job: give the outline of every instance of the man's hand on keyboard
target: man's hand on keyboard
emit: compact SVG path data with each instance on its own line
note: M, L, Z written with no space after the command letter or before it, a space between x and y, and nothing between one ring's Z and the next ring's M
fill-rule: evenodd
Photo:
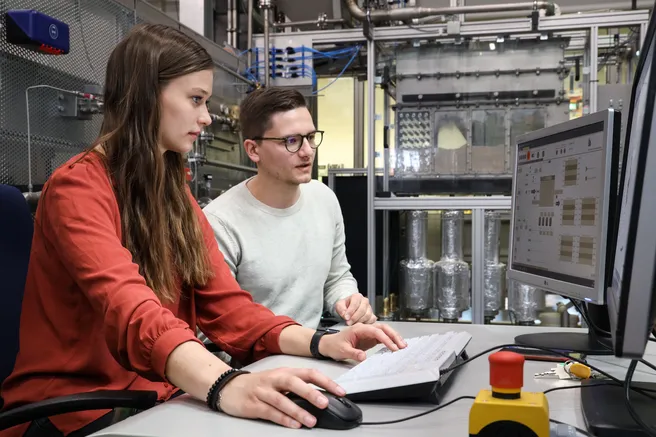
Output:
M378 318L374 315L368 299L360 293L357 292L349 296L336 302L335 307L335 312L346 321L349 326L357 323L374 324Z
M319 342L319 353L327 357L337 360L353 359L359 361L364 361L366 357L365 351L381 343L385 345L389 350L396 351L406 347L406 343L400 335L388 325L377 323L372 325L359 324L346 328L335 334L329 335L324 335Z

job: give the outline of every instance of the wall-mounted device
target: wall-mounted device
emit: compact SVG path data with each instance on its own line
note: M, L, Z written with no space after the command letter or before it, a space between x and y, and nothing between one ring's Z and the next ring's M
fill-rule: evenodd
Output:
M63 92L58 95L58 103L57 107L60 115L66 118L74 118L82 120L90 120L93 115L103 113L104 109L104 104L102 98L103 90L101 86L93 84L88 84L83 86L82 92Z
M46 54L57 55L67 54L70 48L69 27L67 24L35 10L10 10L6 12L6 36L9 43L16 44L33 51Z

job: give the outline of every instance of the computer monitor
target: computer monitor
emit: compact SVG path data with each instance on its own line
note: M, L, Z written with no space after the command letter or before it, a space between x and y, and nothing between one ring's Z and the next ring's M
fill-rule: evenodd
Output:
M656 234L653 224L656 219L656 202L654 194L656 187L656 117L655 109L656 89L656 70L654 63L656 44L656 20L652 14L633 83L631 103L629 108L616 215L615 245L611 267L612 278L606 296L613 350L616 356L637 359L642 358L656 319ZM623 387L609 385L602 387L589 388L581 391L581 404L583 416L590 431L597 436L647 436L626 408L626 395ZM635 411L645 424L653 429L656 425L653 400L641 395L631 395L631 403ZM650 390L656 389L656 384L650 383L631 382L632 387Z
M508 278L580 301L603 304L610 277L607 255L607 243L613 241L614 224L613 220L617 194L621 117L616 110L609 109L526 134L517 139L513 183L512 210ZM539 333L518 336L515 341L520 344L593 354L611 354L610 341L588 333Z
M656 216L656 132L656 114L654 105L656 97L656 69L653 64L654 54L655 24L652 18L642 51L642 55L634 81L625 142L617 222L617 238L612 277L607 299L614 353L619 357L641 359L656 320L656 233L654 227Z

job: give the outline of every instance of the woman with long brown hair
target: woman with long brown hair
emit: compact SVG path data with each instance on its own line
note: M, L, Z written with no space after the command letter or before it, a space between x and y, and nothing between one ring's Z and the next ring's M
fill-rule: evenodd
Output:
M360 360L365 358L364 350L380 342L393 350L406 345L397 333L385 325L357 325L332 335L320 335L253 302L249 293L240 289L220 254L211 228L186 186L182 161L202 128L211 122L206 105L212 91L213 61L197 42L177 30L161 25L138 25L113 51L107 65L104 101L104 120L97 143L56 170L45 186L35 219L35 230L21 316L20 349L13 373L4 382L1 393L7 409L54 397L98 390L154 390L163 402L181 390L208 403L209 408L237 416L266 419L288 427L313 426L316 420L281 393L293 391L322 409L328 402L309 382L340 396L345 394L332 380L312 370L283 369L253 373L233 370L207 350L195 336L196 325L223 350L243 363L276 353ZM111 423L111 411L91 411L56 416L0 432L1 436L87 435Z

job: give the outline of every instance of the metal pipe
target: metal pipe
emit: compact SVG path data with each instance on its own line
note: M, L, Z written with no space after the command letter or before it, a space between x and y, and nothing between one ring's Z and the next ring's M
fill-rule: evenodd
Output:
M367 40L367 80L368 94L367 98L368 102L368 142L367 177L367 245L368 249L367 258L367 296L374 314L377 314L376 305L376 226L375 203L376 187L375 160L375 104L376 46L374 40Z
M390 129L390 96L388 92L385 92L383 98L383 112L384 134L383 144L384 144L383 156L384 160L383 167L383 191L389 191L389 157L390 153L389 151Z
M240 171L257 174L257 169L255 168L245 166L226 162L214 161L210 161L208 160L203 163L209 166L234 170Z
M383 179L383 191L389 192L389 159L390 115L390 97L387 91L389 84L385 88L385 92L383 96ZM389 231L390 227L389 220L389 211L383 211L383 295L389 293L389 273L390 269L389 260ZM428 227L425 231L428 232Z
M560 9L558 15L563 15L585 13L612 12L613 11L627 11L632 9L630 4L627 0L619 1L604 0L595 4L583 5L559 5ZM469 22L474 21L495 20L502 19L525 18L527 13L520 11L515 11L502 14L491 14L483 13L470 17L464 18ZM653 0L639 0L638 5L638 9L651 9L654 5ZM434 19L427 22L420 21L421 24L435 23Z
M199 165L198 167L198 162L191 162L191 169L193 177L193 192L194 190L193 195L195 199L198 199L199 191L199 182L198 171Z
M617 10L632 10L630 2L624 1L615 1L605 0L605 1L587 5L562 5L560 8L562 14L570 14L586 12L619 11ZM637 5L638 9L650 9L654 6L654 2L651 0L638 0Z
M219 62L215 61L214 60L214 65L224 71L228 73L234 77L246 83L251 85L255 85L255 82L243 76L229 67Z
M353 82L354 84L354 116L353 120L354 132L354 167L359 168L364 167L364 106L364 81L360 81L356 77Z
M264 83L265 87L268 87L270 83L270 58L271 60L270 52L269 29L270 9L266 6L263 11L264 25Z
M316 19L318 20L306 20L293 22L275 23L273 25L274 28L282 28L297 27L310 26L314 25L321 28L322 25L333 24L344 24L346 20L342 19L328 19L322 20Z
M589 94L590 98L589 107L589 111L591 114L597 111L598 89L598 27L593 25L590 29L590 74L589 78L590 84Z
M254 11L253 0L248 0L247 25L247 64L248 62L247 68L250 68L252 64L252 51L253 29L253 13Z
M238 5L237 0L233 0L233 8L232 12L233 14L232 21L232 25L233 37L234 47L239 47L239 22Z
M235 47L233 36L233 18L234 0L227 0L227 11L226 15L227 21L227 44L232 47Z
M329 172L328 173L328 187L333 191L335 191L335 183L336 177L335 173Z
M537 9L545 9L548 15L553 15L557 7L555 3L544 1L540 1L516 3L510 3L491 5L485 5L450 7L431 8L421 7L411 7L388 10L375 10L365 11L357 5L356 0L343 0L352 17L359 21L371 20L372 22L389 21L402 21L425 17L440 15L452 15L495 12L524 11L531 11Z

